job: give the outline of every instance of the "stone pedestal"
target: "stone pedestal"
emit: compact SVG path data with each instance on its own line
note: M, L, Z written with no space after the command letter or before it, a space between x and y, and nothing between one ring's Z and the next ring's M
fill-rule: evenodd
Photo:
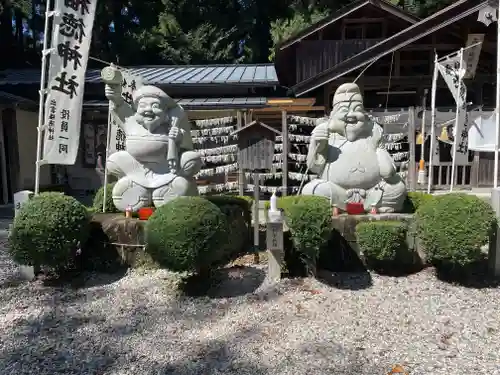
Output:
M284 248L283 219L281 211L268 211L267 234L268 269L268 278L275 282L279 281L281 278L281 270L284 260Z
M407 223L409 226L407 241L409 249L412 249L416 251L421 259L423 259L424 255L417 243L415 236L415 232L412 227L413 225L413 214L387 213L383 214L376 214L354 215L343 214L333 217L333 230L336 230L347 242L352 249L355 251L362 260L362 256L357 245L356 232L356 227L360 222L375 221L398 221Z
M127 218L122 214L97 214L93 216L92 225L92 233L93 237L91 243L94 249L87 249L98 257L102 257L109 259L116 257L121 264L130 267L137 267L151 262L150 258L145 252L145 238L144 231L146 222L135 218Z

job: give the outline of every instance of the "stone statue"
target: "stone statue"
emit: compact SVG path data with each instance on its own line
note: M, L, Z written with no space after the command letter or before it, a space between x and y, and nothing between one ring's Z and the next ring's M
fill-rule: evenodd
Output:
M201 156L192 150L193 146L190 130L190 123L183 108L164 92L155 86L143 86L133 93L133 108L125 102L121 95L121 78L118 84L106 81L105 95L114 105L114 111L118 118L118 124L126 135L125 150L112 153L106 163L107 172L119 178L112 191L113 201L118 209L124 211L129 207L134 211L152 204L158 207L177 197L198 195L198 189L193 177L201 168Z
M363 99L358 86L353 83L347 83L340 86L335 93L329 118L321 119L313 130L307 157L307 165L312 172L318 174L319 178L311 181L305 185L302 191L302 195L317 195L327 197L341 209L345 210L346 203L351 202L363 203L365 211L370 211L372 204L377 207L378 212L400 212L406 197L406 187L400 176L396 172L396 168L390 154L383 148L382 141L383 130L380 125L376 124L368 117L363 105Z

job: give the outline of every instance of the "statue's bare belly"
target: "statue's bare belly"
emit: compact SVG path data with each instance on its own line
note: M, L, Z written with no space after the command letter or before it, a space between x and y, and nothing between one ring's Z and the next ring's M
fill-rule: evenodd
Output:
M336 142L340 149L333 147L329 146L329 153L327 163L324 170L322 178L335 183L345 189L359 188L367 190L374 187L381 179L380 174L380 170L376 152L370 139L361 139L352 143L346 142L347 143Z

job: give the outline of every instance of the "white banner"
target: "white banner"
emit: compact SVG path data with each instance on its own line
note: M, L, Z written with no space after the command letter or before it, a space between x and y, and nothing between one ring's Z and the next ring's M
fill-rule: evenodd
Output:
M468 114L465 107L459 108L457 113L458 119L457 124L454 128L453 132L454 142L456 137L456 146L455 155L452 155L455 165L466 165L468 162L468 130L469 126L468 121ZM453 153L453 147L452 150Z
M119 119L111 109L110 105L110 116L109 116L111 123L109 139L109 148L108 155L121 150L125 150L125 141L126 137L124 132L118 125L120 121ZM130 105L132 105L132 95L134 91L142 86L142 79L127 72L121 71L123 79L122 80L122 96L125 101Z
M464 59L466 70L464 79L470 79L475 77L477 66L479 60L483 42L485 34L469 34L464 52Z
M458 106L465 105L467 89L463 82L463 78L465 75L465 71L463 61L463 49L439 60L437 65L439 70L452 94Z
M493 112L489 117L485 119L480 115L475 119L469 129L468 146L469 150L479 151L486 152L495 152L496 122L496 114Z
M73 165L77 157L80 141L81 123L85 78L97 0L82 0L78 1L56 0L54 8L54 18L50 57L50 66L47 79L47 88L48 92L45 104L45 133L43 161L49 164Z

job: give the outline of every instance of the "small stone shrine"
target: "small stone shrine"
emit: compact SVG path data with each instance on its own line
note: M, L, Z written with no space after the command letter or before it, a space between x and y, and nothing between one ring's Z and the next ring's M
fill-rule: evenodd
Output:
M358 86L353 83L347 83L340 86L334 94L331 113L329 117L319 121L312 132L307 158L307 164L311 172L318 174L319 178L311 181L305 185L302 191L302 195L316 195L328 197L338 208L345 210L347 203L363 203L364 211L369 211L374 205L379 213L401 212L406 196L406 187L404 182L398 174L392 158L388 152L383 147L382 139L383 133L382 127L370 120L364 108L362 96Z

